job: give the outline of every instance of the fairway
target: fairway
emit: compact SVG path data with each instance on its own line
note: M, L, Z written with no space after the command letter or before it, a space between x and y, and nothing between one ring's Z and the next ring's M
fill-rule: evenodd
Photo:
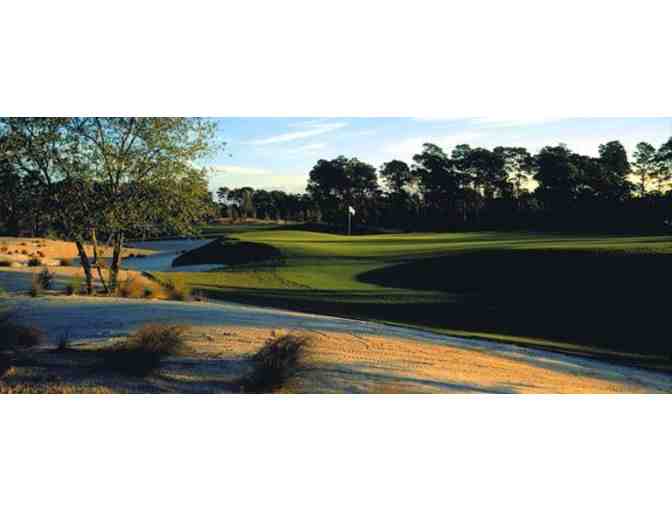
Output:
M313 312L401 323L440 331L540 346L565 351L610 357L658 368L667 368L672 349L667 340L665 322L667 305L663 290L670 286L669 268L672 260L672 236L626 236L480 232L464 233L430 233L348 236L303 231L296 227L255 227L249 230L239 227L209 227L207 233L223 236L200 253L209 263L218 262L227 266L207 273L171 273L169 277L183 280L214 298Z

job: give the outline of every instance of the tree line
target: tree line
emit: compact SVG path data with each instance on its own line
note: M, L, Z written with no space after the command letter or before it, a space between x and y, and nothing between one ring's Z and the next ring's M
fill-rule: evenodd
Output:
M230 218L233 222L250 218L275 221L321 222L320 209L309 194L289 193L279 190L273 190L255 189L251 187L234 188L220 187L216 191L221 217Z
M254 218L273 220L320 221L338 225L344 225L348 205L355 208L359 228L381 227L411 230L490 228L514 229L519 228L566 230L653 231L668 230L672 212L670 208L672 173L672 138L657 148L645 141L638 144L631 161L621 141L610 141L599 146L597 158L579 154L562 144L544 147L535 155L525 148L500 146L490 149L462 144L455 146L450 155L436 144L426 143L410 164L400 160L385 162L379 169L358 159L341 156L331 160L320 159L311 169L305 193L296 194L245 187L236 189L220 188L217 193L222 215L233 219Z
M112 293L116 288L125 238L133 236L195 233L195 225L216 214L208 191L205 171L194 166L193 162L211 156L217 149L214 122L196 118L79 117L73 118L0 118L0 228L11 234L53 235L76 243L86 278L87 291L92 292L93 271L97 270L105 288ZM113 250L107 279L103 278L103 263L98 255L98 239L107 239ZM93 257L88 255L84 244L93 244Z
M455 147L450 154L435 144L426 143L410 164L399 160L387 161L378 169L356 158L339 157L332 160L319 159L310 172L306 191L327 222L343 223L347 205L356 208L358 222L364 225L407 229L526 228L570 230L609 230L614 231L645 230L657 231L668 229L671 217L672 142L672 138L657 148L646 142L637 145L631 162L623 145L618 140L600 144L598 157L577 154L564 144L544 147L535 155L523 147L497 147L490 149L462 144Z

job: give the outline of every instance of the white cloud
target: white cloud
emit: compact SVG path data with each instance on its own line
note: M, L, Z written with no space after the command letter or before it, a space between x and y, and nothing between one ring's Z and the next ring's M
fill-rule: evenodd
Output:
M314 143L312 144L308 144L304 145L291 149L287 150L288 153L300 153L313 152L322 149L326 147L326 143Z
M242 143L253 145L264 145L287 142L316 136L330 132L347 126L348 123L340 122L331 123L311 124L312 128L303 130L289 132L277 135L271 137L248 141Z

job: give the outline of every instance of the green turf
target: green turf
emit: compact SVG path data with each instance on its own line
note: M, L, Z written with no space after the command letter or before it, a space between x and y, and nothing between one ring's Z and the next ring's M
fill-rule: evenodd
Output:
M215 297L262 305L414 325L422 328L585 353L627 355L634 360L650 359L655 366L666 366L672 352L666 321L672 257L672 236L589 236L558 234L478 232L474 233L430 233L354 236L350 237L274 227L230 230L210 228L209 234L224 233L230 240L212 248L224 255L237 241L266 244L279 250L281 257L244 265L237 254L235 264L214 272L172 274Z

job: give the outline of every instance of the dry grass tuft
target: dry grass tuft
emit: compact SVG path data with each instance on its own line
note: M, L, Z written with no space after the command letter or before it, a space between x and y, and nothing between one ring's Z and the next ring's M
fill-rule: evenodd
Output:
M192 301L192 290L185 282L181 280L177 280L169 279L163 285L163 286L168 294L168 299L178 301Z
M189 329L184 326L174 325L166 326L158 324L147 324L130 336L126 342L103 353L103 368L129 375L144 377L148 375L159 367L162 358L171 355L177 354L184 346L184 333Z
M287 384L302 368L307 338L290 335L269 339L263 347L252 357L253 371L240 382L241 391L245 393L270 393L283 389Z
M177 325L146 324L133 334L129 339L129 343L146 352L151 352L163 355L172 355L177 354L184 345L184 335L189 329L187 326Z
M162 286L159 284L143 278L130 276L119 283L117 290L117 294L119 297L130 298L146 298L163 297Z
M53 288L54 274L45 267L42 271L33 275L31 283L31 287L29 293L33 297L38 297L43 295L45 290L50 290Z
M84 278L80 276L75 276L67 283L65 288L66 294L70 296L77 295L82 293L82 289L84 285Z

